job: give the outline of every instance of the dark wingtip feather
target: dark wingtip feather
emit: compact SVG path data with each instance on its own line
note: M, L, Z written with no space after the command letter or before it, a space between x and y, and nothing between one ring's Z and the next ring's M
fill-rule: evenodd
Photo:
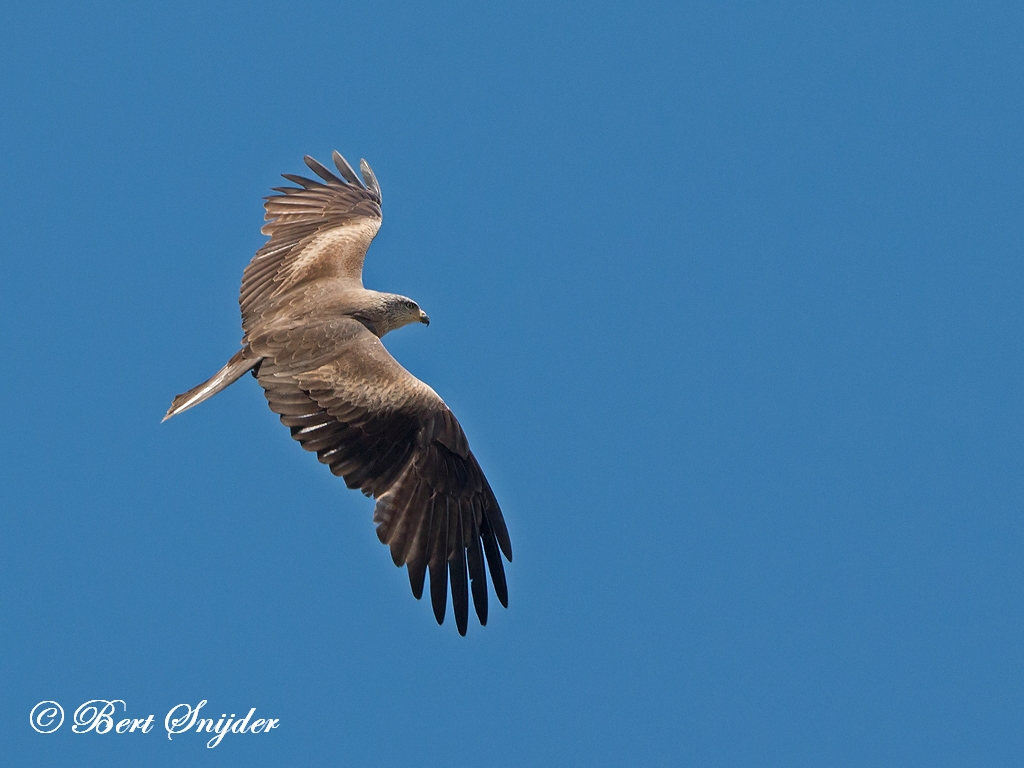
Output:
M410 583L413 595L418 600L422 598L425 581L426 571L426 562L422 560L408 561L407 567Z
M369 189L375 194L379 201L382 201L382 196L378 180L367 161L364 159L360 159L360 169Z
M481 625L486 627L488 612L488 602L486 572L483 561L483 554L480 540L477 536L469 545L468 554L468 567L474 606L477 615Z
M459 545L452 559L448 561L450 577L453 610L459 634L465 636L468 623L468 605L469 599L466 566L465 552Z
M481 536L487 561L496 595L503 607L508 608L508 597L507 586L503 567L498 549L498 545L493 532L486 525L481 531Z
M433 611L436 620L439 625L443 624L447 602L448 582L448 573L447 562L442 560L438 563L431 562L429 566L430 576L430 593Z
M359 187L365 188L365 186L345 159L336 149L332 153L332 159L342 176L349 182Z
M512 562L512 551L510 537L499 505L490 485L482 475L484 498L483 502L485 518L507 560Z
M310 156L306 154L304 161L308 167L323 179L329 183L334 183L342 185L345 183L328 169L316 160Z
M319 182L294 174L286 173L280 175L284 178L306 189L321 188L325 186Z

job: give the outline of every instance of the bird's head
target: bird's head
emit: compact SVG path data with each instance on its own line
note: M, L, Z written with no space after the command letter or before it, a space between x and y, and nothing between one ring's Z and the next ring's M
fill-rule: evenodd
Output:
M412 323L422 323L428 326L430 321L428 316L419 306L416 302L406 297L394 294L382 294L383 302L381 316L375 324L379 336L396 329Z
M402 319L401 325L411 324L417 322L422 323L429 326L429 317L419 306L416 302L405 297L396 297L399 299L398 306L399 314Z

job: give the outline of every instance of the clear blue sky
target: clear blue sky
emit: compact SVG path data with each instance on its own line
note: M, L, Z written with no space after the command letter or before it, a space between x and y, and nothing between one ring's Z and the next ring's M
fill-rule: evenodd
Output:
M0 749L10 765L964 766L1016 764L1024 748L1023 266L1024 12L1016 3L546 3L168 4L27 2L0 10L0 319L4 349L0 554ZM456 411L504 508L514 544L509 606L460 639L451 618L440 628L373 534L372 502L349 490L290 439L250 378L166 425L158 423L173 396L210 375L238 348L240 273L261 243L262 197L308 153L325 160L333 149L370 160L384 189L384 225L367 258L366 285L415 297L433 321L388 336L388 348ZM72 710L87 699L125 699L130 717L157 716L152 734L35 734L28 711L45 698ZM281 718L267 736L232 736L212 751L194 733L166 740L161 719L173 705L207 699L211 711Z

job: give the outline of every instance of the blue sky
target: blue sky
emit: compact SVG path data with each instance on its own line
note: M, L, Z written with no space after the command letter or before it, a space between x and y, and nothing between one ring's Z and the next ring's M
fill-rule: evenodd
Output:
M0 225L4 234L0 307L5 355L0 570L0 740L17 765L692 765L995 765L1016 763L1023 748L1022 388L1022 10L1010 3L814 3L266 4L182 3L169 7L32 2L0 11ZM433 322L387 336L391 353L439 392L459 417L505 511L516 555L508 569L510 605L460 639L451 617L440 628L373 535L372 502L349 490L291 440L250 378L167 424L158 423L172 396L209 376L238 348L240 273L261 243L262 197L308 153L326 161L332 149L371 161L384 191L384 225L367 258L365 284L416 298ZM195 733L166 740L161 720L172 706L206 699L212 709L281 719L271 734L230 737L211 751ZM71 734L72 711L88 699L124 699L130 717L156 716L151 734ZM49 736L28 727L30 708L47 698L62 703L70 721Z

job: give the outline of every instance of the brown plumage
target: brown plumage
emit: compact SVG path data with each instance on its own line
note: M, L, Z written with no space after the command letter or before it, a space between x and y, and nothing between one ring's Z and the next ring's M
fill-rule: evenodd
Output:
M507 589L501 555L511 562L511 543L500 508L455 416L431 388L411 375L387 351L379 339L390 331L413 322L430 323L426 314L409 298L364 289L361 281L364 256L381 223L380 186L365 160L361 162L362 180L336 151L332 156L341 178L310 157L304 160L323 182L286 174L298 186L274 188L279 194L266 198L264 234L271 236L244 271L240 299L244 335L241 348L213 378L174 398L165 420L209 398L251 370L263 388L269 405L305 449L312 452L349 486L377 499L374 515L378 538L389 547L396 566L407 565L413 595L419 600L429 570L431 603L438 623L444 620L449 583L458 632L466 634L470 590L480 624L487 622L487 565L498 601L507 608Z

